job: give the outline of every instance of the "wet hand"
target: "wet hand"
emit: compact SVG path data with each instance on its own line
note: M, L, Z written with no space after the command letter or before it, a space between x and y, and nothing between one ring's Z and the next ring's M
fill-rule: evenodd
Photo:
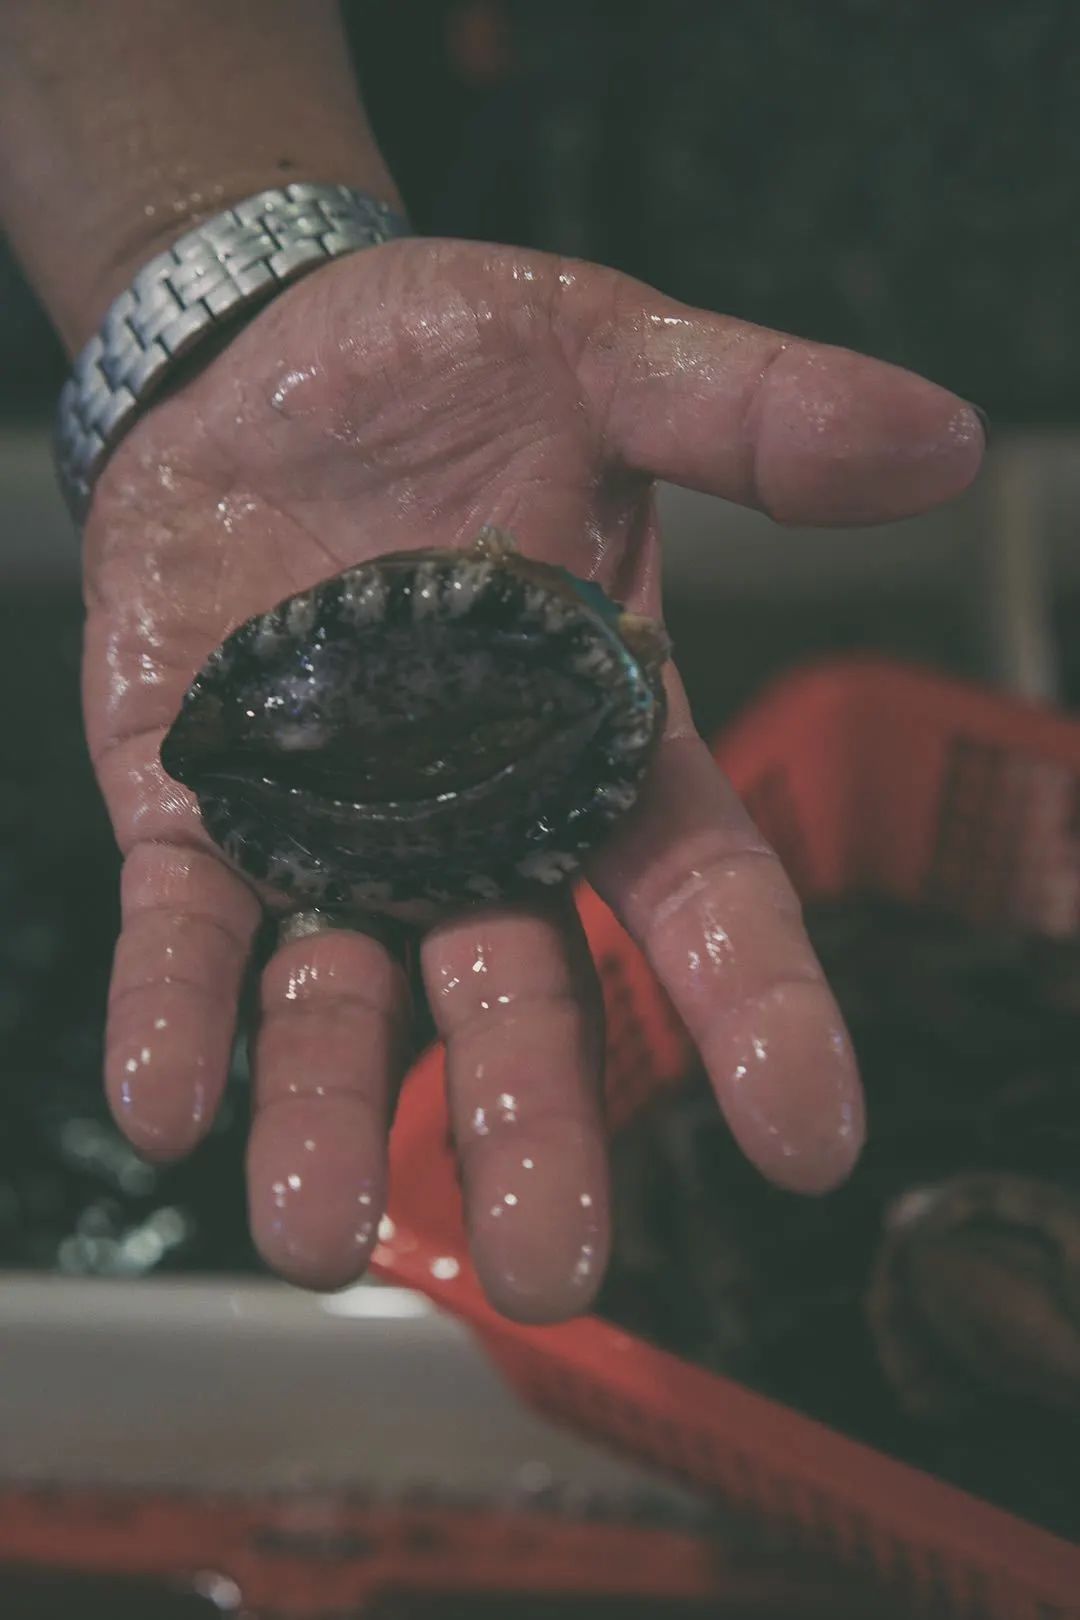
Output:
M85 714L91 751L124 857L123 920L110 997L106 1083L115 1114L135 1145L158 1159L189 1152L209 1127L225 1080L241 982L264 903L204 835L192 798L162 772L157 751L193 673L236 624L349 565L399 547L467 545L486 522L512 531L524 551L597 579L632 610L659 616L661 552L652 483L665 478L764 510L784 524L865 524L908 515L959 494L977 473L984 439L973 410L935 386L887 365L681 306L612 271L512 249L412 240L366 252L319 271L276 300L188 385L153 409L121 445L99 484L86 534ZM699 1046L723 1110L746 1153L776 1182L808 1193L828 1189L848 1173L864 1132L858 1079L846 1033L805 936L791 886L693 730L678 675L669 670L669 725L641 799L586 873L648 956ZM598 987L571 902L494 907L454 917L428 932L421 953L426 990L447 1049L448 1087L475 1262L492 1301L514 1318L549 1321L587 1309L602 1274L609 1241L606 1154L599 1099L602 1032ZM281 945L262 973L248 1167L252 1228L265 1259L294 1281L327 1288L363 1271L385 1199L388 1118L408 1054L408 991L401 966L374 937L338 929Z

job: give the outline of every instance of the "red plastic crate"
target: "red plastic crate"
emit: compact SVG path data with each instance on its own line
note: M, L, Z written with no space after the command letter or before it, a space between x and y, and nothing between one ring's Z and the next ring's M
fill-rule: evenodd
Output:
M616 1519L605 1522L491 1504L418 1503L310 1493L266 1499L163 1492L14 1488L0 1491L0 1604L14 1591L15 1616L58 1613L59 1600L46 1601L37 1582L72 1575L110 1580L123 1613L156 1618L156 1607L173 1595L216 1592L224 1609L239 1601L248 1620L354 1620L394 1613L480 1610L491 1615L513 1615L529 1600L553 1613L589 1598L603 1601L606 1614L617 1614L628 1600L641 1599L676 1616L736 1616L743 1620L864 1620L866 1593L809 1564L778 1566L752 1549L684 1529ZM107 1598L85 1595L93 1614L106 1612Z
M917 1612L1007 1620L1076 1620L1080 1615L1080 1548L716 1375L698 1369L594 1317L543 1330L513 1325L488 1307L469 1264L444 1100L442 1052L426 1053L405 1087L393 1138L392 1233L376 1252L382 1273L422 1290L471 1323L514 1386L544 1411L647 1461L854 1567L873 1570ZM1080 929L1080 725L1043 709L884 662L859 659L791 677L768 694L722 739L716 753L806 900L872 893L939 908L980 923L1013 923L1060 936ZM584 889L579 904L602 978L609 1019L607 1083L615 1126L658 1088L679 1081L688 1069L686 1038L641 956L596 896Z

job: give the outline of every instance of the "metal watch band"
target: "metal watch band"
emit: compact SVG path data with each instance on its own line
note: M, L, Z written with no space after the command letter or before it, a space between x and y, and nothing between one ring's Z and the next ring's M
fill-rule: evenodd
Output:
M410 233L407 221L381 202L341 185L298 183L258 193L193 229L148 263L110 307L99 331L78 356L60 395L55 432L56 461L62 490L76 521L84 519L96 480L109 455L149 399L188 353L243 311L256 308L306 272L334 258Z

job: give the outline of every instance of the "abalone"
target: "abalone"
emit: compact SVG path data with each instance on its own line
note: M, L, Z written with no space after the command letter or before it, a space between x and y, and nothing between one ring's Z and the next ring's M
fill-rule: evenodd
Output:
M867 1298L868 1319L882 1370L906 1410L920 1417L953 1422L1016 1399L1076 1416L1080 1411L1080 1194L1073 1185L998 1172L959 1175L930 1186L910 1189L890 1209L885 1240L876 1260Z
M563 882L635 801L666 713L661 673L669 648L661 628L622 609L595 584L518 553L507 536L485 529L472 549L396 552L353 567L238 626L192 681L160 752L165 771L193 793L208 833L237 867L304 907L422 919L465 904L497 900Z

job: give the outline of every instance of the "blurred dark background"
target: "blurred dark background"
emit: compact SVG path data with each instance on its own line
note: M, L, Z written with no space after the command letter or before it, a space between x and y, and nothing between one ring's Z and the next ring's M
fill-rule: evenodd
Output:
M893 0L722 0L412 0L347 0L344 9L369 112L419 230L532 245L609 262L685 300L871 352L937 377L996 416L1024 422L1073 421L1080 405L1080 332L1074 286L1080 231L1080 10L1068 0L983 0L977 5L896 4ZM3 271L3 399L8 411L51 401L63 364L42 317L7 259Z
M509 241L604 260L686 300L879 355L927 373L988 410L999 433L1047 451L1060 580L1054 599L1063 701L1076 701L1080 667L1071 649L1080 570L1069 568L1076 456L1070 429L1080 418L1080 160L1080 9L1069 0L983 0L979 5L897 5L894 0L503 0L359 0L344 9L371 118L420 231ZM8 563L0 605L7 682L0 778L0 1263L128 1274L164 1266L227 1268L251 1265L237 1168L244 1130L246 1069L241 1051L220 1130L190 1166L162 1173L139 1164L108 1123L98 1093L102 1014L115 917L116 856L85 758L77 707L80 612L74 547L49 484L46 428L65 360L11 259L0 253L0 514ZM866 550L859 539L793 540L670 493L668 615L702 727L713 731L768 677L807 658L866 647L968 673L988 673L977 579L988 497Z

